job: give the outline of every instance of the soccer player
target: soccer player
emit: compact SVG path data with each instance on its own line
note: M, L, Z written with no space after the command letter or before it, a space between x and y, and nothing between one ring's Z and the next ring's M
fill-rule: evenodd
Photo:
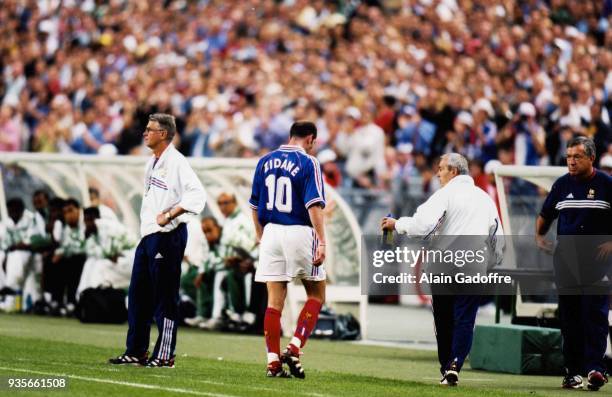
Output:
M144 143L153 151L153 155L147 164L145 176L145 189L140 213L142 238L136 249L129 291L128 320L129 325L125 353L108 361L112 364L139 364L151 367L175 367L174 354L176 343L181 265L187 241L186 217L180 215L186 213L199 214L204 208L206 197L205 191L199 179L183 155L179 153L171 142L176 132L175 118L169 114L157 113L149 116L149 121L144 132ZM152 317L155 317L158 329L158 336L152 357L148 360L148 350Z
M257 238L260 243L260 259L254 280L267 283L268 305L264 320L264 330L268 362L267 377L295 377L304 378L305 374L300 362L299 355L316 324L321 306L324 301L326 273L322 265L325 258L325 240L323 214L325 203L324 189L321 168L316 158L307 154L313 150L317 134L316 126L311 122L299 121L291 125L289 143L261 158L255 171L250 201ZM299 316L294 335L283 354L280 353L281 316L287 291L287 283L300 278L306 290L307 300ZM291 376L283 368L282 363L288 364Z
M536 222L536 243L541 249L552 253L552 244L544 238L554 220L558 217L557 232L559 243L555 251L554 262L556 280L559 293L558 306L563 342L562 347L566 370L566 375L562 382L562 387L568 389L583 389L583 375L587 374L587 387L591 390L598 390L608 381L605 375L604 356L606 349L608 329L608 312L609 296L605 294L598 295L587 292L582 295L572 295L562 292L567 280L574 277L573 273L582 273L596 267L597 262L593 257L589 258L589 254L610 258L612 247L610 241L598 247L598 252L582 252L580 259L580 269L565 268L571 261L563 255L565 236L584 235L595 241L597 235L609 237L612 233L612 213L611 208L612 186L612 178L603 172L594 169L593 165L596 151L594 141L585 137L575 137L568 142L566 150L568 173L560 177L553 185L543 205Z

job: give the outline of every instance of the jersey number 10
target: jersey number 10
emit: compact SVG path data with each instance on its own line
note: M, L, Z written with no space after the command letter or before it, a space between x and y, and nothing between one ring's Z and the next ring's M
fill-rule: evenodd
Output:
M271 210L275 207L279 212L288 213L292 212L292 188L291 179L285 176L281 176L277 180L275 175L271 174L264 180L268 190L268 200L266 204L267 210Z

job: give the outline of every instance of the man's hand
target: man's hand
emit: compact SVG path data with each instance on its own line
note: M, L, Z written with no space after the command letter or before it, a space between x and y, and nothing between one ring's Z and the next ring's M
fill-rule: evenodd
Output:
M62 257L62 255L60 254L55 254L52 258L52 263L55 264L59 263Z
M381 228L384 232L386 230L390 231L394 231L395 229L395 224L397 220L393 218L386 217L382 219L381 224Z
M546 239L544 235L536 234L535 238L536 244L540 249L547 253L552 255L553 251L553 243L550 241Z
M326 248L325 244L320 242L317 247L314 259L313 260L313 266L317 267L321 265L324 262L326 254Z
M171 219L170 220L166 214L168 214L168 212L164 212L157 215L156 220L158 225L162 227L163 227L170 223Z
M598 247L598 251L596 259L599 260L607 260L612 254L612 241L608 241L608 242L600 244Z

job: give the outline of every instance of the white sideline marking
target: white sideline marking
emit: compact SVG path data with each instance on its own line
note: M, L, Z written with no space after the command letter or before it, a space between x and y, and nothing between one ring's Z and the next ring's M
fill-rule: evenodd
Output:
M286 393L286 391L277 389L257 386L235 385L235 386L248 389L266 391L273 392ZM233 385L226 383L217 381L205 380L192 380L195 382L213 385L222 386L228 386ZM292 394L316 397L327 397L328 395L318 393L302 392L291 392ZM170 376L153 374L152 377L163 378L171 378Z
M30 373L48 376L66 377L76 379L94 382L120 385L145 389L160 390L177 393L214 397L239 397L234 395L204 392L180 388L175 388L151 385L138 383L118 381L74 375L63 373L54 373L25 369L21 369L6 367L0 367L0 370L14 371L17 372Z

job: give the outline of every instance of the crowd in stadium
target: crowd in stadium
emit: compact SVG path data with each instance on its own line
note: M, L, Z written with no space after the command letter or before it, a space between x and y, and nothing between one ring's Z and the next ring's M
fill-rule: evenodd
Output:
M319 130L318 147L330 185L386 189L395 182L418 177L425 191L434 189L437 156L452 151L464 154L481 167L489 161L523 165L564 164L564 144L573 135L582 134L596 139L598 161L606 153L612 157L610 118L612 107L612 54L611 1L540 0L487 2L446 0L374 1L323 0L195 1L28 1L6 0L0 12L0 102L0 151L22 151L99 154L143 154L142 133L149 113L164 111L177 116L176 146L188 156L257 156L286 142L290 124L297 119L315 119Z
M85 208L75 199L52 197L44 190L37 190L32 197L33 211L28 210L22 198L10 198L7 203L9 218L0 223L0 300L0 312L20 311L44 315L86 317L92 321L91 313L77 312L87 310L88 304L83 304L84 296L99 293L99 287L125 291L129 285L137 240L121 223L111 208L101 203L99 189L91 187L89 191L91 207ZM181 314L187 325L209 330L257 331L261 328L261 317L266 305L265 286L255 284L253 278L257 256L255 233L251 219L241 211L234 195L222 192L216 200L225 219L219 220L209 215L201 219L194 217L188 222L189 236L182 267L181 288ZM118 305L126 305L123 299Z

